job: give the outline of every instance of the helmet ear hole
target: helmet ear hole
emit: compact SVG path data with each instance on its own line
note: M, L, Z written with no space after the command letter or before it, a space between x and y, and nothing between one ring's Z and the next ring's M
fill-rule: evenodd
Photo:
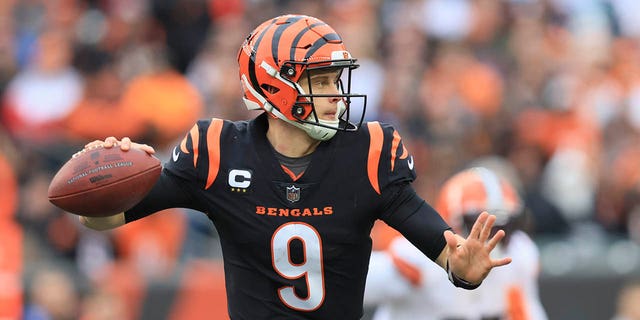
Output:
M267 84L261 84L260 87L266 92L271 93L269 94L274 94L280 91L280 89L274 86Z

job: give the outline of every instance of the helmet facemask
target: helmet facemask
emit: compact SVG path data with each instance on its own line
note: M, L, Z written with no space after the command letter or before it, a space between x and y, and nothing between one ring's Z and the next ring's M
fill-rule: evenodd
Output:
M333 61L332 64L337 64L338 66L313 67L313 65L308 65L300 79L306 78L308 85L308 92L300 86L299 81L295 85L298 91L298 97L292 108L291 113L296 120L292 124L303 129L312 137L319 140L327 140L333 137L337 131L356 131L362 124L366 110L366 95L356 94L350 94L352 70L358 67L354 60L346 60L342 61ZM338 73L336 85L338 89L338 93L327 94L314 92L311 84L313 76L324 73L330 73L338 71ZM316 104L317 99L331 99L340 98L337 102L337 116L335 120L328 120L320 118L316 109ZM355 99L361 103L360 114L352 117L350 106ZM344 62L344 66L340 65Z

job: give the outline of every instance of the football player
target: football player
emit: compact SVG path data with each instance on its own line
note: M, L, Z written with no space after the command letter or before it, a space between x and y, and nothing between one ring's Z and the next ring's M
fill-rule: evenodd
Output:
M223 255L229 315L233 319L359 319L363 314L363 296L371 249L370 231L375 220L381 219L399 231L429 258L448 271L454 284L471 289L477 287L493 268L510 263L510 258L492 259L489 254L504 236L503 230L489 237L496 216L483 213L476 221L468 239L456 236L438 213L414 192L410 183L415 179L414 160L403 144L400 134L390 126L376 122L363 123L364 114L352 115L350 105L361 102L361 110L365 110L366 96L351 93L350 75L358 66L338 35L330 26L317 18L301 15L283 15L264 22L247 36L238 53L239 75L244 94L243 99L248 108L263 111L251 121L200 120L173 150L172 159L165 164L160 179L145 199L126 212L107 218L79 218L87 227L104 230L141 219L165 208L184 207L204 212L214 224L220 236ZM93 141L87 148L103 145L108 148L118 145L121 149L140 148L153 154L152 147L110 137L103 141Z
M396 236L385 250L377 251L372 254L365 293L365 303L369 306L376 306L373 320L434 319L480 320L485 319L518 319L545 320L547 317L538 295L539 252L536 246L526 233L516 228L521 221L523 208L522 203L515 189L506 179L483 167L475 167L458 173L446 181L440 192L436 206L438 211L459 235L470 234L473 222L483 210L491 212L497 217L492 233L501 227L508 234L493 252L492 256L509 256L513 258L512 263L489 275L478 289L470 291L452 287L447 277L412 244L403 236Z

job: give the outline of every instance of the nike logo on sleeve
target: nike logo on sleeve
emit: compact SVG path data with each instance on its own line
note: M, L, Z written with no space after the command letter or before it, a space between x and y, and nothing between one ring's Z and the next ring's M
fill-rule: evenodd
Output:
M174 162L177 162L178 160L179 154L179 150L178 152L177 147L174 147L172 155L172 158Z

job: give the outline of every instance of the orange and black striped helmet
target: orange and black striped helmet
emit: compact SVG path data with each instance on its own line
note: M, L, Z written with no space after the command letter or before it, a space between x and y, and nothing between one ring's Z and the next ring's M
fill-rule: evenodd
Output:
M495 227L501 228L512 227L523 210L523 204L515 188L508 180L500 176L493 171L483 167L474 167L460 172L449 178L444 184L440 191L436 205L436 209L449 225L457 232L467 233L477 217L482 211L486 211L496 216Z
M319 140L328 140L338 131L356 131L363 121L366 108L366 95L350 94L351 71L358 67L356 61L346 49L340 36L326 23L316 18L303 15L283 15L264 22L251 32L244 42L238 53L239 74L244 94L243 98L248 109L253 110L263 109L273 117L286 121L304 130L312 137ZM341 93L330 97L342 97L339 107L340 119L336 121L318 120L312 99L327 96L304 91L298 82L303 75L309 76L310 70L339 69L343 71L339 83ZM353 98L362 98L361 114L355 124L349 121L350 105Z

